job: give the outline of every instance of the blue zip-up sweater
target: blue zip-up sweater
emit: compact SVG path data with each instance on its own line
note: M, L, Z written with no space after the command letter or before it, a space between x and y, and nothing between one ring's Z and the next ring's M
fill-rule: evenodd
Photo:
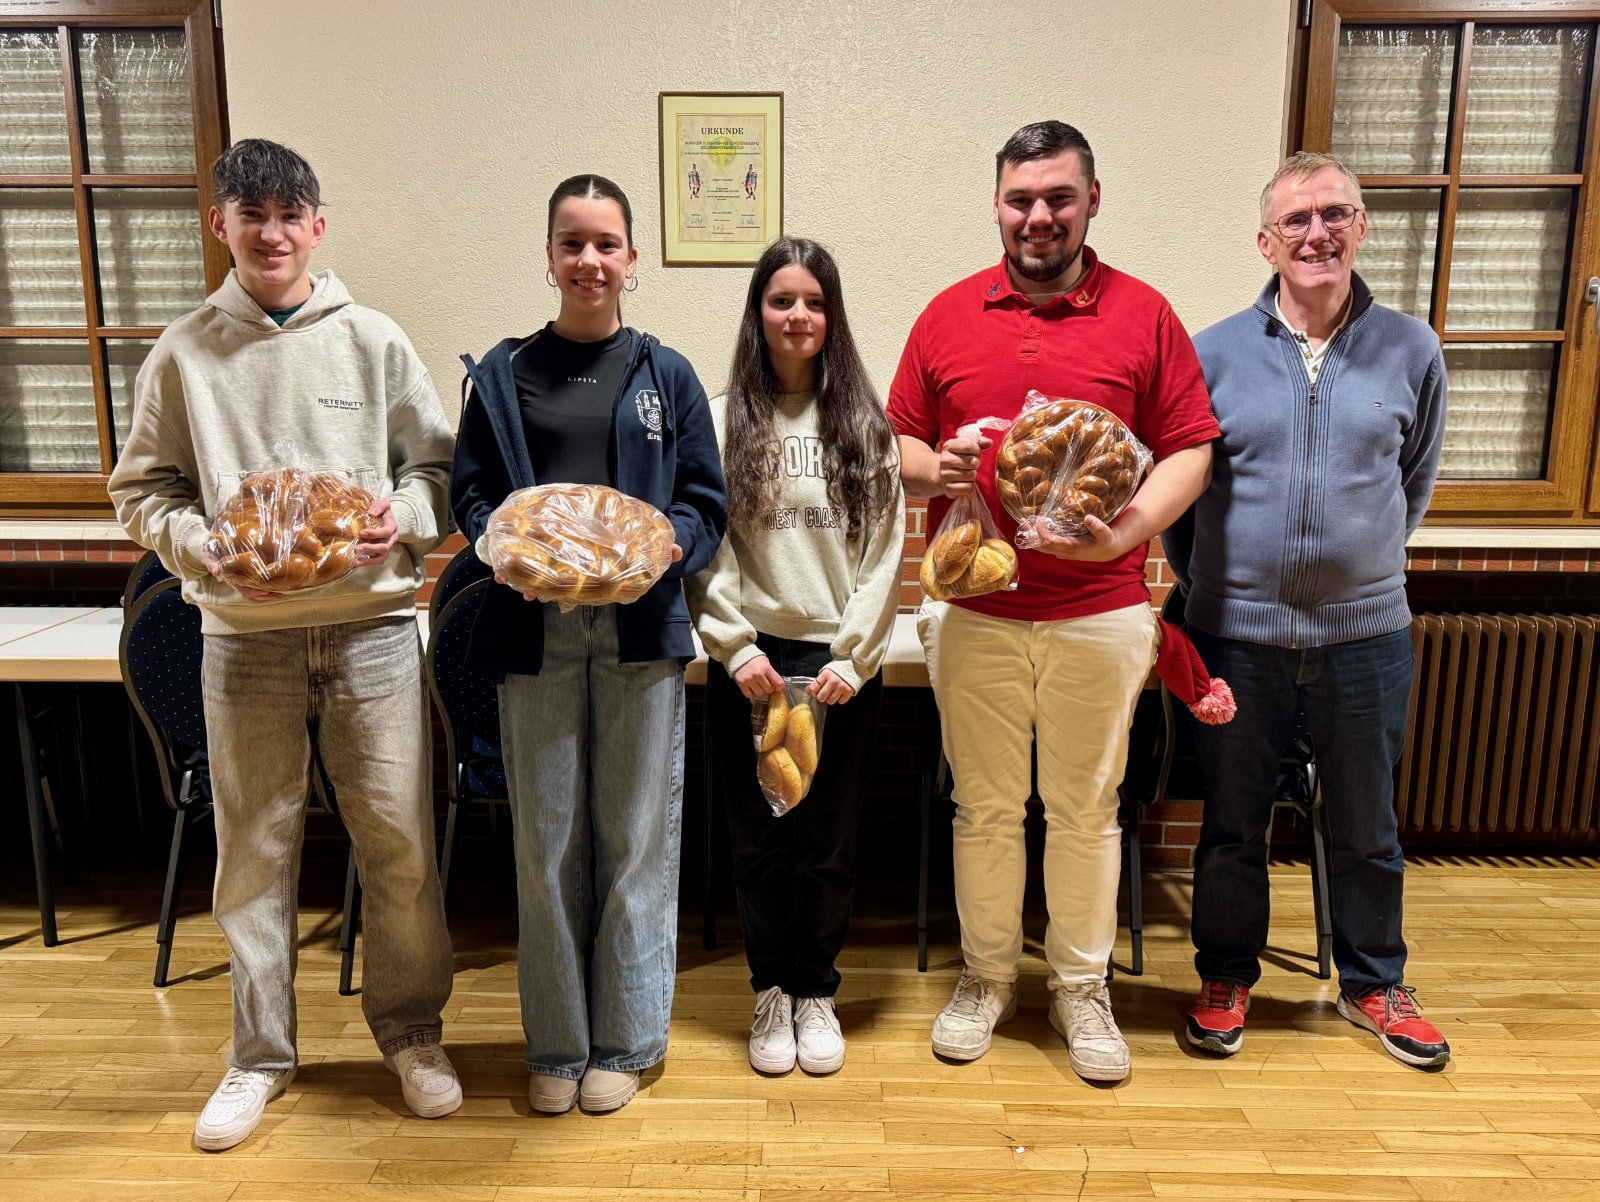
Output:
M652 504L670 519L683 557L635 603L615 607L622 663L694 656L691 623L680 580L709 566L720 544L726 526L726 494L715 435L705 392L688 360L651 336L629 329L628 365L613 408L613 464L617 489ZM539 336L504 340L477 363L465 355L466 381L450 493L451 511L460 530L475 544L494 509L513 491L536 485L511 366L514 356ZM467 653L468 666L502 680L506 674L538 674L542 665L544 622L540 603L529 603L510 587L494 586L487 591L473 628Z
M1331 339L1315 387L1311 384L1297 343L1274 313L1279 277L1273 276L1253 306L1205 330L1194 338L1221 431L1215 447L1212 482L1190 515L1163 538L1169 562L1187 592L1186 619L1199 629L1224 637L1291 648L1325 646L1391 633L1411 622L1405 591L1405 544L1426 511L1438 468L1446 411L1446 377L1440 339L1425 322L1374 303L1369 287L1355 274L1349 323Z

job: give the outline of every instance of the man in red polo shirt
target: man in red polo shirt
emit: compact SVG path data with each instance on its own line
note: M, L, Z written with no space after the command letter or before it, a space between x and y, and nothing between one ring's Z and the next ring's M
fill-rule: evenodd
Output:
M1219 432L1191 342L1167 301L1150 287L1099 262L1085 239L1102 197L1091 148L1074 127L1050 120L1019 129L998 153L994 216L1005 252L1002 262L943 291L913 326L891 389L888 410L898 433L906 493L931 499L928 529L935 528L952 498L976 487L1005 536L1016 530L997 499L991 439L958 437L956 430L983 417L1015 418L1029 389L1090 402L1114 412L1153 453L1155 466L1127 509L1109 526L1090 517L1088 537L1062 539L1041 528L1042 547L1022 552L1018 589L945 603L925 601L919 623L955 783L954 863L965 967L950 1003L933 1023L933 1050L949 1059L972 1060L988 1051L994 1027L1015 1012L1026 860L1022 824L1036 742L1039 792L1048 822L1044 867L1049 916L1045 953L1050 966L1050 1020L1067 1042L1075 1072L1093 1081L1125 1078L1129 1053L1114 1020L1104 979L1115 935L1120 852L1116 789L1123 775L1132 709L1155 658L1158 636L1143 573L1147 542L1187 509L1209 482L1212 440Z

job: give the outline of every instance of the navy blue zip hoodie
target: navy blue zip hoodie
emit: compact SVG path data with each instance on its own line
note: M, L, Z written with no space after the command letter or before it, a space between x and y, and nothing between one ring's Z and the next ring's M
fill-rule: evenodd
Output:
M726 525L726 494L715 435L705 392L688 360L651 336L629 329L628 365L613 410L613 459L617 489L653 504L671 520L682 556L646 594L633 604L615 607L622 663L694 656L691 621L680 581L708 567L720 545ZM494 509L513 491L535 485L512 369L512 357L540 335L500 342L478 364L465 355L466 380L450 492L451 510L459 529L475 544ZM494 586L487 590L472 631L467 654L467 666L502 680L506 674L538 674L542 665L544 624L541 603L530 603L510 587Z

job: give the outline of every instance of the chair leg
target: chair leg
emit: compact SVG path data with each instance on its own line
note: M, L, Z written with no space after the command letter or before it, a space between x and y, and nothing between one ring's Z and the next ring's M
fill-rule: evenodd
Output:
M338 991L341 996L352 996L356 991L353 986L353 971L356 942L360 919L360 890L355 853L353 847L349 853L339 947L341 952L341 965Z
M439 868L440 886L444 905L448 907L451 870L457 849L459 805L457 795L450 798L447 808L447 815L440 855L441 860Z
M156 940L158 951L153 983L159 989L167 986L171 953L174 940L176 920L187 856L185 836L192 812L185 808L176 811Z
M51 873L51 855L49 843L49 825L45 809L43 774L21 683L14 683L19 738L36 881L36 891L40 915L42 943L46 946L55 946L59 942L57 930Z
M1144 968L1143 943L1143 894L1142 859L1139 828L1136 815L1135 821L1125 830L1126 848L1126 870L1128 879L1131 949L1130 975L1142 976Z
M1327 818L1324 810L1318 805L1310 810L1312 834L1312 857L1311 861L1315 924L1317 937L1318 978L1324 980L1330 979L1332 975L1332 943L1331 908L1327 854Z

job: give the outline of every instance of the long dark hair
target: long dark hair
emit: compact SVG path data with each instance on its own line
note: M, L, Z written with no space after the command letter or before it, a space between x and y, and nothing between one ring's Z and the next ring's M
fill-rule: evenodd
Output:
M817 361L815 395L829 500L845 512L847 538L858 539L868 523L894 507L898 482L894 435L854 343L845 312L838 269L830 253L812 240L785 236L773 243L758 261L750 281L727 388L727 410L723 468L728 491L730 524L755 522L773 502L772 429L779 388L763 333L762 304L766 287L778 270L791 265L802 267L818 281L827 308L827 333Z

